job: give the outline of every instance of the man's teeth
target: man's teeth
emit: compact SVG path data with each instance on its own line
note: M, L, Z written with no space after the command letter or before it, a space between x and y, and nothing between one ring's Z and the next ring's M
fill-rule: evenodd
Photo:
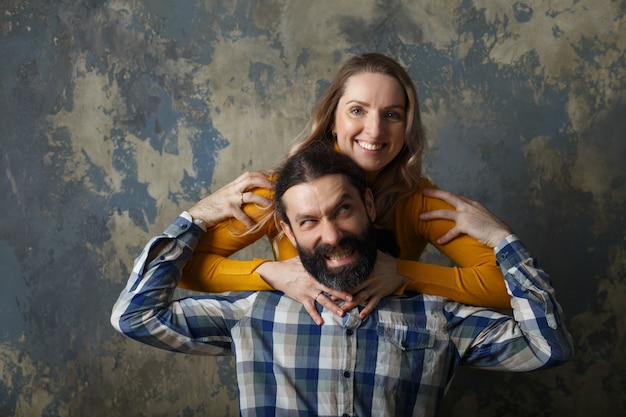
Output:
M350 250L344 250L346 251L339 252L332 254L328 255L328 259L334 261L344 258L350 255L353 252Z
M373 144L365 142L358 142L359 146L367 150L374 151L376 151L382 149L383 145L381 144Z

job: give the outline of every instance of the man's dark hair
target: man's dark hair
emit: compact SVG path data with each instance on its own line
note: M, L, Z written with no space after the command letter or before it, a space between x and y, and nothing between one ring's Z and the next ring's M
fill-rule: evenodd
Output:
M290 188L297 185L307 183L328 175L343 175L358 192L364 202L367 186L364 170L349 157L340 153L331 146L323 143L315 143L302 149L297 153L286 160L278 171L278 178L276 182L274 199L277 219L289 224L283 199L284 193Z

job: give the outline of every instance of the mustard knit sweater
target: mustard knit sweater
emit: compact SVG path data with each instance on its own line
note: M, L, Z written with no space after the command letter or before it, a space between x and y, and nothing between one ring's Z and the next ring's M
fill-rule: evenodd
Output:
M449 220L420 221L418 217L421 212L454 208L442 200L426 197L419 191L412 196L399 202L396 208L394 235L400 250L396 272L411 279L404 288L400 288L397 292L410 291L442 296L466 304L496 308L510 308L510 299L492 249L465 235L459 237L444 245L438 245L435 241L455 225ZM246 228L236 220L229 220L216 225L208 230L184 270L180 287L205 292L268 290L272 289L254 269L267 260L255 259L248 261L233 260L228 257L266 235L271 242L276 260L286 260L298 254L287 238L277 239L278 231L271 220L265 229L253 234L240 235ZM450 267L419 262L419 257L429 242L458 266ZM256 221L262 214L262 210L253 204L247 204L243 210ZM422 179L419 189L436 187L427 180ZM264 195L269 195L269 191L263 190Z

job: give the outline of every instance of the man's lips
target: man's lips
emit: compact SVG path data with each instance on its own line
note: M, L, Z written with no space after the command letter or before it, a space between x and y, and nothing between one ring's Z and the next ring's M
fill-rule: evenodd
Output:
M331 253L326 255L326 258L332 261L336 261L345 258L349 256L353 253L353 249L345 249L343 250Z
M355 261L356 257L356 251L352 248L348 248L344 249L340 249L334 252L326 254L325 257L327 260L327 264L331 267L340 267L351 263Z

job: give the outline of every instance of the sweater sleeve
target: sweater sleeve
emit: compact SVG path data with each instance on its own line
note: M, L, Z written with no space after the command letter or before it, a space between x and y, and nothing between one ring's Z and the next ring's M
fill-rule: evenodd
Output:
M267 235L270 240L276 237L277 231L271 220L266 223L264 227L251 233L245 233L247 230L243 224L234 219L229 219L209 228L203 237L189 262L185 266L179 287L192 290L206 292L243 291L254 290L268 290L272 289L255 270L261 264L268 261L268 259L256 259L246 261L230 259L230 256ZM266 211L253 204L247 204L244 208L244 212L257 222L262 218ZM256 191L269 197L269 190ZM272 245L277 256L279 245Z
M401 251L397 266L398 273L411 279L404 290L442 296L466 304L495 308L510 308L510 297L506 290L501 272L497 264L492 248L482 244L467 235L461 236L444 245L438 245L435 241L453 227L454 221L443 220L420 221L418 216L422 212L444 209L454 210L454 207L439 199L426 197L419 191L413 196L398 203L396 215L396 235ZM458 266L452 267L429 264L417 261L423 250L429 242ZM423 180L422 187L436 188L429 181Z

